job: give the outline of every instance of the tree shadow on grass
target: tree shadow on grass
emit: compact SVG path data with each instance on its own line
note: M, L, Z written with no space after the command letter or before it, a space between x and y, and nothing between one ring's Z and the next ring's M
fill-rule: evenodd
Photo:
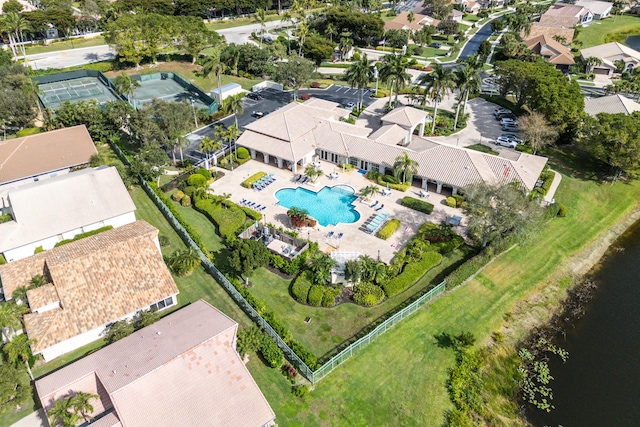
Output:
M549 164L552 169L565 175L580 179L602 183L606 181L611 169L609 166L593 158L586 152L575 146L567 146L560 148L550 148L543 150L540 154L549 157Z

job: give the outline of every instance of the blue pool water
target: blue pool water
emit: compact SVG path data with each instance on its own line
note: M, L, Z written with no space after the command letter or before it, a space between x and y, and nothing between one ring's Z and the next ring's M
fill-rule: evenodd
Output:
M359 220L360 215L355 209L353 202L357 199L352 188L347 186L338 186L330 187L326 186L317 193L300 187L293 189L282 189L274 193L280 205L288 209L295 207L307 210L310 216L318 221L321 226L336 225L339 223L353 223Z

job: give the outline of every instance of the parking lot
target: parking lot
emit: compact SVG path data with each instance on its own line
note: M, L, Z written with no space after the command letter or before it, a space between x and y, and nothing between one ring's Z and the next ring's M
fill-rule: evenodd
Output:
M265 115L270 113L290 103L293 99L293 93L290 91L281 91L274 89L265 89L258 92L263 99L257 100L246 97L244 99L244 110L242 114L238 116L238 125L240 130L257 119L254 113L259 112ZM222 125L226 128L230 126L236 121L232 115L222 120L211 124L186 136L190 143L188 147L184 149L184 155L192 161L197 162L201 161L204 157L198 150L201 141L206 137L214 138L215 126ZM338 103L344 106L349 102L357 102L358 98L358 90L346 86L334 85L326 89L308 89L300 90L298 96L302 96L304 94ZM366 89L363 100L366 107L371 104L375 99L371 97L372 91Z

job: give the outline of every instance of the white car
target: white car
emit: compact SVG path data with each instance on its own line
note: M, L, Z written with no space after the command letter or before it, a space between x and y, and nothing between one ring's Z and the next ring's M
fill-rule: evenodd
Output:
M506 108L497 108L499 109L495 109L493 113L495 117L501 114L507 114L512 113L512 111Z
M345 107L346 110L353 110L355 107L355 102L350 102L346 104Z
M509 118L504 118L500 120L500 124L504 127L505 126L518 126L519 124L518 120L516 120Z
M495 144L501 146L512 148L516 148L518 144L516 141L510 140L501 136L496 139Z
M513 141L517 143L518 144L522 144L523 142L523 140L515 135L511 133L504 133L498 138L501 139L509 141Z

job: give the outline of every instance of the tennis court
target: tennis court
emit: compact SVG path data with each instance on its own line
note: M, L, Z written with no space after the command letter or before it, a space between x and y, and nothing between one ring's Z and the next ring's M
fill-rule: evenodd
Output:
M87 76L78 78L66 80L62 80L49 83L41 83L38 85L40 98L44 106L54 110L58 108L66 101L72 102L83 101L88 101L94 99L100 104L104 104L111 101L116 101L119 99L96 77Z
M138 109L155 99L160 99L168 101L179 102L186 101L189 105L193 100L193 104L196 109L206 108L209 109L213 100L199 90L191 89L196 87L185 81L181 84L175 79L180 77L170 73L158 73L153 75L134 76L139 82L140 86L135 89L135 97L134 101Z

